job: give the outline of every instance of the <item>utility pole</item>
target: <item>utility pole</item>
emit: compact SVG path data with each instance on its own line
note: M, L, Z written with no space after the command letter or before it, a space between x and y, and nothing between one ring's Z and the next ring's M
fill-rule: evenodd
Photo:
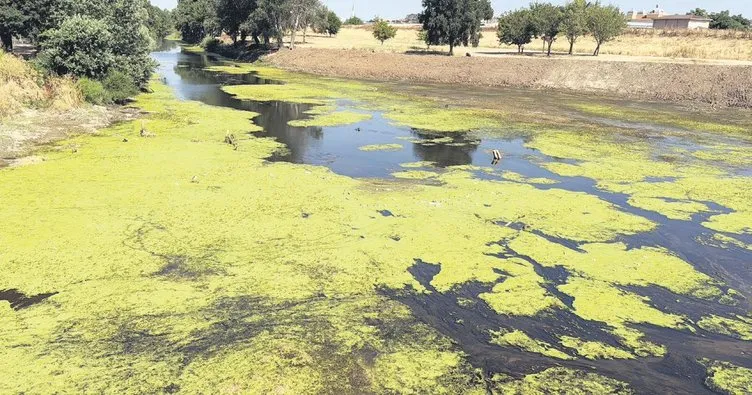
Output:
M357 15L355 13L356 5L356 0L353 0L352 12L351 13L351 18L353 18Z

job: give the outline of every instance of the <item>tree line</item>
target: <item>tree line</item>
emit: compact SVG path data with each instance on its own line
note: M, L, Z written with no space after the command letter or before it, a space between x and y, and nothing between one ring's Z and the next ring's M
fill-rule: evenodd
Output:
M535 38L542 38L547 48L547 53L550 57L552 43L561 36L565 37L569 44L569 54L573 55L575 45L578 39L588 34L592 36L596 43L595 56L599 55L601 46L621 34L627 26L625 16L618 7L611 5L603 5L598 2L588 2L584 0L573 0L563 6L557 6L550 3L533 3L529 7L508 12L499 18L498 37L501 43L509 45L517 45L519 54L524 51L524 46L528 44Z
M153 6L146 0L0 0L0 39L5 50L12 51L14 38L25 38L40 50L33 62L41 70L59 75L69 75L92 82L86 86L94 86L108 102L122 100L139 87L144 87L155 67L155 63L149 55L157 40L165 37L172 30L170 13Z
M687 15L694 15L711 19L710 26L711 29L727 30L748 30L752 29L752 20L745 18L742 14L732 15L729 10L714 13L710 13L706 10L701 8L696 8L687 13Z
M302 30L304 42L308 29L321 33L336 35L340 29L342 22L337 15L326 7L318 0L179 0L174 13L175 26L180 32L184 41L191 43L198 43L207 37L213 38L224 32L230 36L235 44L245 44L250 37L255 44L270 44L274 42L281 47L285 36L290 35L291 47L295 46L297 32Z

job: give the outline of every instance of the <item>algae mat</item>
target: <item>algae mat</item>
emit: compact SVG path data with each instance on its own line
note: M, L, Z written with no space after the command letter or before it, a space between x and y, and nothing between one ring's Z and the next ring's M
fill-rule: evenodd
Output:
M571 159L551 168L551 175L595 179L602 194L563 189L557 182L505 172L498 180L477 177L495 171L468 165L435 170L430 163L405 163L404 178L430 182L353 179L321 167L265 161L285 146L261 136L253 113L176 100L169 88L154 82L154 93L140 96L134 105L148 112L142 125L156 136L140 138L141 121L119 124L96 135L63 142L41 153L44 163L0 171L0 261L3 267L0 296L0 392L241 393L539 393L626 393L665 390L745 392L750 380L750 362L738 353L750 350L749 281L737 268L702 264L667 247L639 242L644 235L660 233L667 223L658 214L680 218L705 216L708 251L746 251L748 204L740 196L750 181L703 161L655 166L648 147L626 150L601 139L566 152L573 134L565 130L536 134L527 144L548 155ZM615 193L632 198L641 211L627 210L605 199ZM657 191L650 177L674 177ZM237 147L223 143L228 132L237 136ZM701 180L717 180L705 187Z

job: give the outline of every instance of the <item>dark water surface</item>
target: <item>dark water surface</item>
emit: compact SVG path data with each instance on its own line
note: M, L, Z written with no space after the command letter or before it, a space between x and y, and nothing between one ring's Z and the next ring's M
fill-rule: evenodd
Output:
M434 162L438 168L459 165L491 166L490 150L497 149L504 153L504 159L495 167L500 171L513 171L527 177L544 177L559 181L556 185L537 186L542 189L555 188L587 193L612 203L624 211L645 217L660 225L655 231L619 239L630 247L656 246L668 249L700 270L740 291L748 298L752 297L752 253L740 248L719 248L699 243L697 239L713 235L700 224L711 214L699 214L691 221L675 221L653 212L632 207L627 201L630 196L598 190L593 180L580 177L562 177L541 167L541 163L561 160L525 147L525 138L494 138L471 133L437 134L393 126L376 111L372 119L349 126L297 128L288 126L289 121L307 118L310 105L275 102L266 103L238 100L220 89L222 85L277 83L252 76L224 75L201 70L215 63L210 57L182 52L173 42L152 56L160 63L159 73L180 99L200 101L207 104L257 112L261 115L253 121L265 130L257 135L275 138L287 146L287 152L274 156L269 160L326 166L336 173L353 177L390 178L392 173L402 170L400 163L423 161ZM638 393L710 393L703 383L705 370L696 360L703 356L752 368L752 342L745 342L703 331L696 335L669 329L653 327L639 327L652 340L668 346L669 354L663 358L644 358L626 361L560 361L534 354L502 348L488 343L488 331L500 328L520 328L535 338L555 342L550 333L566 333L568 327L575 327L597 340L615 344L599 324L585 321L566 311L555 317L541 319L501 317L482 303L462 307L457 301L458 296L475 300L494 285L472 283L454 292L411 295L386 293L408 305L417 317L452 339L468 354L469 361L489 374L501 371L522 374L553 366L564 366L595 371L629 382ZM711 312L725 316L748 307L727 307L649 287L628 290L650 298L654 305L664 310L683 314L694 320ZM671 127L617 121L619 127L637 128L668 146L695 147L695 142L661 134L674 131ZM419 261L410 273L430 289L430 280L438 271L436 266ZM405 149L394 152L364 152L357 149L365 144L404 144ZM537 267L540 274L555 285L566 281L566 272ZM430 139L451 136L452 143L420 144L407 139ZM476 172L478 178L498 179L498 175ZM565 100L565 94L558 98L545 93L548 101ZM716 212L729 211L725 208L710 204ZM752 237L733 235L751 244ZM613 123L616 121L591 119L591 122ZM345 107L349 104L344 98L338 105ZM577 244L563 239L562 243Z

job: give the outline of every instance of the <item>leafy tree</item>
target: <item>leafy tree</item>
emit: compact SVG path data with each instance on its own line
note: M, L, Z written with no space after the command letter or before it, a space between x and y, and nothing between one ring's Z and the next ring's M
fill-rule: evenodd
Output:
M453 55L455 46L468 42L475 36L479 41L481 21L488 12L490 5L486 6L487 0L423 0L424 11L419 16L419 20L427 32L428 42L432 45L450 45L449 55Z
M706 18L710 16L707 10L700 8L696 8L687 13L687 15L695 15L701 17L706 17Z
M72 74L77 76L98 79L104 78L115 63L112 45L112 36L105 21L80 15L76 15L65 20L58 28L49 30L42 34L42 49L41 60L45 68L60 75Z
M342 22L336 13L332 11L328 11L326 21L327 19L327 27L326 32L330 35L337 35L342 26Z
M352 16L344 21L344 25L363 25L364 23L364 21L360 18L356 16Z
M499 22L497 35L501 43L508 45L516 45L518 48L518 53L524 53L524 45L530 43L535 34L535 26L533 21L532 12L528 9L518 9L520 10L511 11L503 15L499 18Z
M263 28L262 33L270 37L275 37L278 47L283 47L284 33L289 24L290 9L287 0L259 0L258 5L259 9L259 13L253 13L256 19Z
M426 43L427 47L427 49L430 49L430 43L428 40L428 34L426 30L422 30L422 29L417 32L417 39L422 42Z
M288 6L290 13L289 27L291 31L291 48L294 48L296 43L295 41L297 30L303 29L303 41L305 44L307 30L308 26L312 23L315 17L316 13L322 6L319 0L287 0Z
M397 32L397 29L384 20L377 20L373 27L373 35L376 39L380 41L383 46L384 42L395 37Z
M563 21L564 15L562 8L558 6L555 6L550 3L534 3L530 6L536 35L542 37L547 46L547 55L550 56L552 43L555 41L560 31L561 25Z
M599 55L602 44L612 40L623 32L626 27L626 21L622 13L618 7L612 5L604 6L598 3L596 3L588 7L587 18L587 23L589 32L596 41L596 48L594 52L594 57Z
M12 38L26 37L36 43L40 33L59 24L62 19L58 17L60 9L59 1L55 0L0 0L0 41L5 49L12 50Z
M13 36L17 37L24 33L27 17L16 1L10 0L0 0L0 40L4 49L9 52L13 47Z
M220 29L220 25L219 20L216 14L215 0L178 0L178 5L173 13L175 26L181 33L183 40L189 43L198 43L206 36L214 36L218 34Z
M575 42L582 36L587 33L587 7L588 5L585 0L573 0L564 6L564 11L563 20L560 28L565 35L570 45L568 54L573 55Z
M241 26L249 17L257 7L256 0L217 0L216 7L216 13L220 28L232 38L233 43L237 43L238 38L241 34Z
M169 35L173 28L172 23L171 12L160 8L147 3L147 9L148 15L147 26L149 29L154 40L158 41L162 40Z
M711 21L710 26L711 29L731 30L742 30L748 28L750 25L750 21L745 18L741 15L732 16L728 10L717 13L710 14Z
M463 45L467 47L469 42L474 47L478 46L482 37L481 30L483 21L493 19L494 15L494 11L489 0L477 0L470 3L474 10L475 15L472 23L468 26L469 29L466 35L467 39L463 40Z

